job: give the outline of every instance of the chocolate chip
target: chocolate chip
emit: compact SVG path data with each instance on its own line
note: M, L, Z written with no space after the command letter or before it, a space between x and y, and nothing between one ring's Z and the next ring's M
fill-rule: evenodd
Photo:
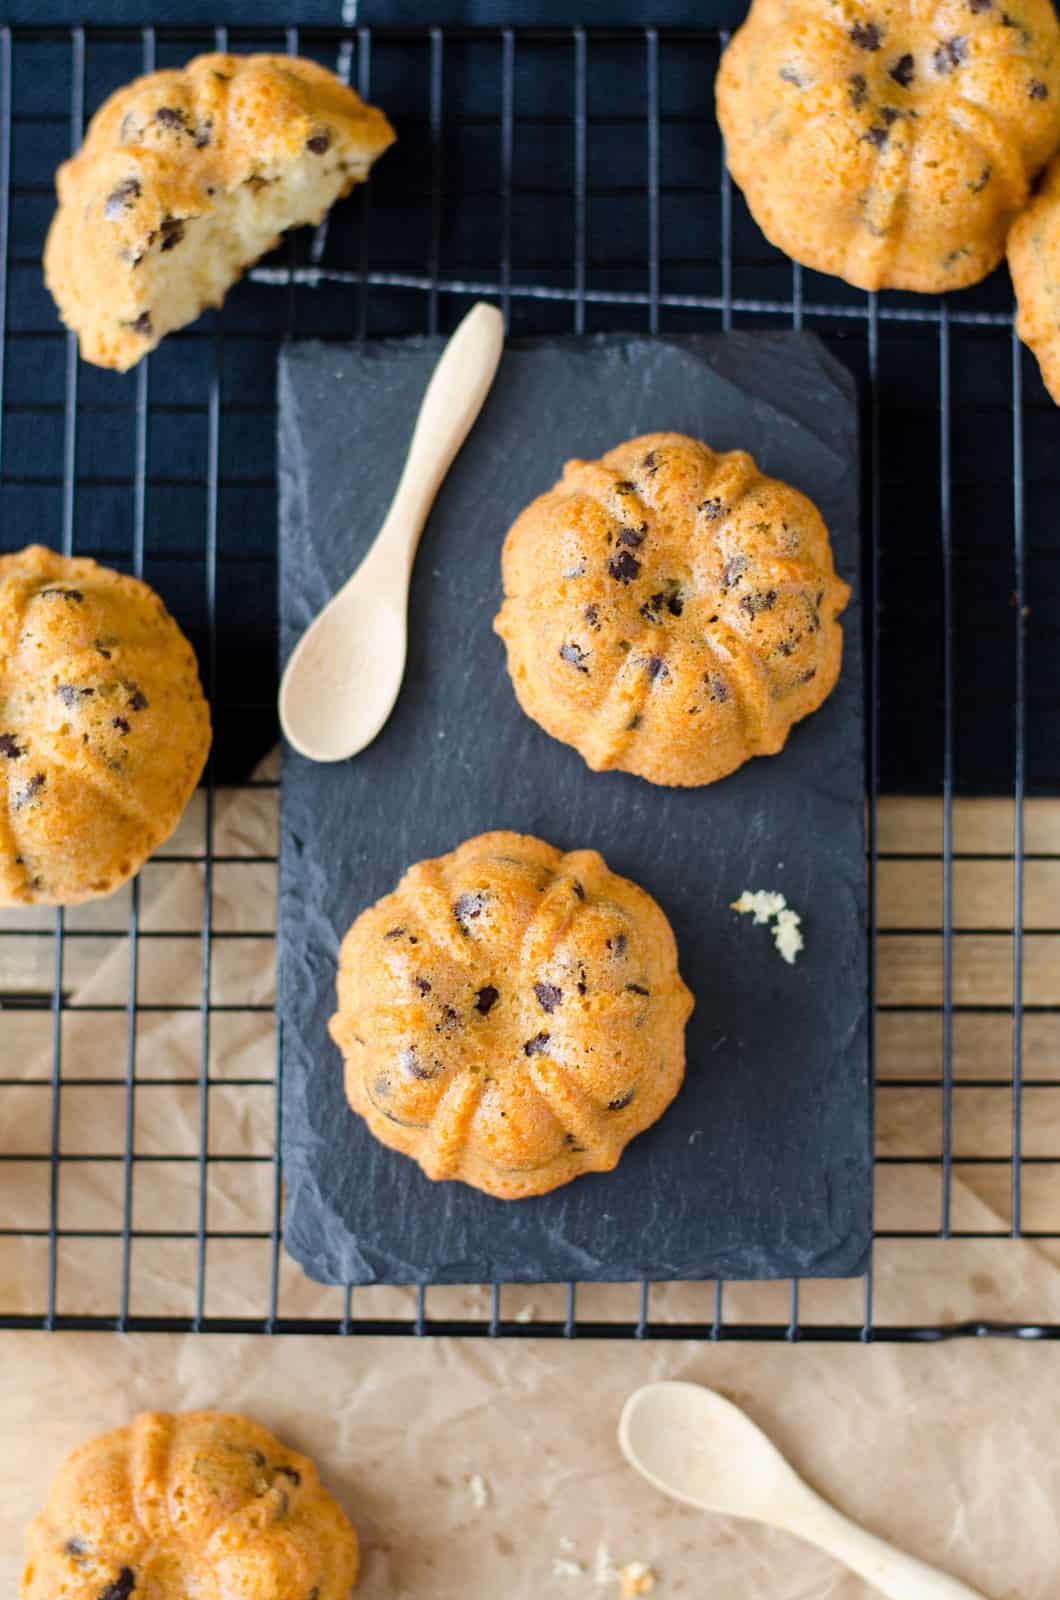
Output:
M745 555L739 554L728 559L722 571L721 578L723 587L728 588L738 581L749 565L749 558Z
M607 940L607 948L615 959L622 958L625 954L627 946L627 935L623 932L619 932L610 939Z
M148 338L152 332L151 316L149 311L144 311L135 320L123 322L122 325L135 334Z
M800 88L804 86L804 81L801 77L796 68L789 65L785 65L779 69L779 76L781 80Z
M566 642L561 645L558 653L561 658L573 666L579 671L585 674L589 674L589 668L586 664L589 656L576 643Z
M627 1108L634 1098L635 1090L631 1089L624 1094L613 1099L608 1102L608 1109L612 1111L617 1111Z
M106 220L118 220L141 195L141 184L137 178L131 177L115 187L107 197L104 206L104 216Z
M383 936L385 940L395 940L400 937L405 931L404 926L395 926L385 932Z
M83 592L76 588L67 588L56 586L49 586L38 591L38 597L60 597L71 603L82 603L84 599Z
M75 1536L66 1540L63 1548L65 1554L75 1559L83 1557L89 1554L90 1548L86 1542L79 1537Z
M708 498L699 504L699 513L705 516L707 520L712 522L718 520L723 512L723 504L719 498Z
M424 995L432 992L432 986L430 982L421 976L417 976L413 981L415 986L420 993Z
M259 1468L264 1468L266 1461L264 1454L256 1448L252 1447L247 1450L247 1454L251 1461Z
M132 1570L127 1567L122 1567L115 1581L106 1587L99 1595L99 1600L127 1600L135 1588L135 1578Z
M614 485L615 491L624 494L636 494L636 486L631 480L620 480Z
M171 130L182 130L185 125L185 115L183 109L170 107L161 107L155 111L153 120L161 126Z
M650 991L645 987L636 983L627 983L625 986L626 991L642 996L648 996Z
M641 714L638 712L633 714L625 726L625 731L630 732L636 731L642 724L643 719Z
M525 1056L530 1057L544 1053L550 1040L550 1032L541 1032L525 1042L523 1047Z
M217 81L226 83L231 81L231 76L214 70L212 71L212 75Z
M653 682L669 676L669 671L663 659L655 654L641 658L646 675Z
M250 188L253 193L257 193L265 187L270 186L273 180L270 180L255 174L245 180L245 186Z
M414 1048L405 1048L399 1054L399 1065L410 1076L422 1081L428 1081L437 1075L437 1066L425 1066L420 1060Z
M313 134L306 142L306 148L315 155L324 155L331 146L332 136L330 129L324 129Z
M707 673L704 680L707 685L711 700L717 703L725 703L729 697L729 690L725 679L716 673Z
M812 666L801 675L797 681L801 684L807 683L813 680L817 674L817 666Z
M127 735L130 731L130 725L123 717L114 717L111 721L111 725L122 733Z
M17 759L25 753L25 748L18 745L15 736L9 733L0 733L0 755L12 760Z
M967 40L962 36L955 36L939 44L934 53L933 61L937 73L947 74L961 64L967 57Z
M56 693L64 705L68 707L76 706L82 699L93 695L95 691L91 688L80 689L71 685L56 685Z
M487 985L478 990L475 1001L475 1009L482 1015L487 1015L499 998L499 991L491 985Z
M108 646L112 646L116 641L109 639L102 640L98 639L94 641L94 648L104 659L109 660L112 658L112 649Z
M588 626L595 630L599 630L599 615L598 606L591 604L585 607L583 613L583 617Z
M166 252L176 247L185 238L185 225L182 220L167 216L162 222L159 230L162 240L160 248L161 252Z
M213 123L211 118L207 118L196 130L194 141L195 147L199 149L208 147L211 142Z
M857 46L871 52L879 51L882 40L882 30L873 22L863 22L859 20L852 24L849 34L852 42Z
M864 75L856 72L849 80L850 88L850 97L853 108L859 111L863 106L867 98L867 81Z
M11 800L12 809L19 810L29 803L45 786L46 780L44 773L37 773L30 778L27 783L13 792Z
M550 1015L563 1001L563 990L552 984L539 982L534 985L534 993L543 1010Z
M439 1026L441 1028L452 1029L459 1026L460 1020L459 1015L455 1008L450 1005L446 1004L442 1006L442 1020Z
M565 1136L565 1143L570 1149L572 1153L585 1153L585 1147L578 1143L574 1134L569 1131Z
M140 711L147 708L149 704L148 700L138 686L133 683L126 683L124 686L131 696L128 702L129 709Z
M661 464L658 460L656 451L652 450L647 453L640 464L641 468L648 476L652 476L658 471Z
M777 599L777 591L772 589L767 591L759 591L744 595L739 602L740 609L752 617L757 615L764 611L772 609Z
M889 70L890 77L901 87L908 88L914 80L915 74L915 62L912 53L906 53L901 56Z
M576 898L580 901L584 901L586 897L584 887L578 879L572 879L572 888Z
M969 8L975 14L981 13L991 8L992 0L968 0Z
M1047 85L1041 80L1033 77L1029 82L1027 91L1030 98L1034 100L1043 100L1047 98L1049 93Z
M880 115L883 122L888 128L901 118L902 113L896 108L888 106L881 108Z
M983 191L990 181L992 174L992 167L988 164L986 164L976 179L970 181L969 186L973 193L979 193Z
M276 1474L285 1476L296 1488L301 1485L301 1475L298 1470L288 1466L280 1466L275 1469Z
M622 544L635 549L640 547L644 540L647 530L647 525L642 523L638 528L623 526L617 531L617 541Z
M480 891L462 894L453 906L453 914L465 935L469 932L466 924L480 916L486 904L486 894Z
M871 126L863 136L863 141L868 142L877 148L881 148L887 143L888 135L888 131L885 127L877 126Z
M587 985L584 979L584 973L583 975L576 984L578 994L584 996L587 992Z
M640 564L634 556L627 550L623 550L608 561L607 568L609 575L617 581L626 584L639 575L640 569Z

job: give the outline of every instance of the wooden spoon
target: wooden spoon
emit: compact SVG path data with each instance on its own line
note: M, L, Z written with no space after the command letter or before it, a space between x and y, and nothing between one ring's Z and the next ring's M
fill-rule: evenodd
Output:
M468 313L450 339L435 368L422 403L399 484L384 523L360 566L306 630L288 660L279 691L279 715L285 737L302 754L317 761L338 761L357 754L375 738L392 712L404 675L407 647L407 603L413 560L425 521L443 480L479 412L493 380L503 347L503 319L497 308L480 302Z
M673 1497L700 1508L769 1524L795 1534L827 1552L893 1600L985 1600L980 1593L899 1551L838 1513L798 1477L768 1438L737 1407L707 1388L685 1382L660 1382L640 1388L626 1402L619 1425L619 1443L629 1462L659 1489Z

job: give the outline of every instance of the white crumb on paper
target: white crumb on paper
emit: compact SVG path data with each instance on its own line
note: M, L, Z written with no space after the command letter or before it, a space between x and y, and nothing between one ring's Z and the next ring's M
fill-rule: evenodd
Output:
M468 1488L472 1503L477 1510L485 1510L490 1503L490 1490L486 1479L480 1474L474 1474L468 1480Z
M624 1566L619 1572L622 1600L635 1600L639 1597L651 1594L656 1588L656 1576L652 1568L642 1561L635 1561Z
M741 914L751 914L756 925L773 923L772 932L775 946L785 962L793 965L799 952L804 948L804 941L800 930L802 917L787 905L786 897L780 892L760 890L756 891L744 890L736 901L731 903L730 908Z
M514 1321L519 1324L528 1324L534 1321L536 1313L536 1306L532 1303L528 1303L520 1308L520 1310L515 1314Z
M608 1549L605 1543L601 1542L596 1549L593 1568L593 1580L596 1585L601 1586L608 1585L620 1579L620 1573L613 1563Z
M582 1576L585 1571L584 1565L580 1562L567 1557L556 1557L553 1561L553 1576L557 1578L577 1578Z
M576 1549L576 1542L568 1536L562 1536L559 1541L559 1548L561 1553L565 1555L572 1555Z

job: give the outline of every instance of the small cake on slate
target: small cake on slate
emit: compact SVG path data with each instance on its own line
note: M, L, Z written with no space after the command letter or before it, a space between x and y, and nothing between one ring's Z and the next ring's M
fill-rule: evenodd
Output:
M210 721L193 650L158 596L144 583L82 558L66 559L38 545L0 559L0 905L71 904L107 894L131 877L175 828L200 777L210 746Z
M730 170L765 237L795 260L866 290L892 288L934 293L960 288L983 279L1002 259L1008 226L1026 200L1030 183L1060 143L1060 26L1050 0L945 0L927 7L917 0L757 0L723 56L717 80L717 106Z
M82 356L99 365L126 371L170 331L193 321L204 308L220 306L228 289L248 266L273 247L287 228L319 223L331 205L367 176L375 159L394 141L393 130L383 112L366 104L328 70L311 61L288 56L215 54L196 57L184 69L154 72L116 91L94 116L80 151L57 172L59 207L49 232L44 259L46 279L65 323L79 335Z
M347 1518L321 1485L314 1463L289 1449L251 1419L214 1412L174 1414L149 1413L76 1449L58 1470L44 1510L29 1526L21 1600L182 1600L347 1600L358 1573L358 1540Z
M665 914L642 888L613 874L594 850L567 854L533 837L501 832L479 835L440 859L421 862L409 869L396 890L360 915L342 943L338 976L338 1009L330 1029L345 1058L347 1097L380 1142L413 1157L431 1179L455 1178L504 1200L543 1194L584 1173L614 1169L629 1141L658 1119L677 1093L684 1073L684 1031L693 1001L678 973L676 944Z
M1016 326L1019 336L1037 358L1044 384L1055 402L1060 404L1060 156L1049 165L1039 192L1021 214L1011 230L1008 241L1008 260L1017 298L1018 313Z
M631 439L595 462L569 461L559 484L524 510L508 533L503 552L504 604L494 624L507 646L510 677L523 710L553 736L574 746L592 769L620 768L662 785L698 786L723 778L753 755L779 752L793 724L819 707L834 687L840 668L843 635L837 619L849 599L849 587L836 576L826 527L812 502L792 487L763 475L747 452L719 453L685 435L666 433Z

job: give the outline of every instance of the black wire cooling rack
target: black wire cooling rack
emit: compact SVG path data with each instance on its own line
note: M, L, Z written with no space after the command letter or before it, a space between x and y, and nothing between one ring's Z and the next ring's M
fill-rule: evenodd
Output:
M1036 1250L1060 1239L1051 1095L1060 1087L1060 422L1014 332L1005 272L946 301L860 292L791 265L756 230L725 172L710 91L725 31L410 28L0 29L0 542L6 550L37 540L145 575L172 608L198 649L215 714L215 753L193 819L113 912L11 915L0 922L0 1327L933 1340L962 1332L1060 1336L1046 1304L993 1306L990 1319L939 1305L913 1317L879 1295L880 1267L985 1241L997 1252ZM870 735L867 780L873 965L878 1014L879 1205L875 1276L851 1286L840 1317L817 1285L704 1285L693 1303L643 1284L624 1309L595 1312L594 1290L560 1287L542 1310L493 1287L455 1291L309 1291L281 1251L278 1077L283 1071L270 994L240 990L239 946L262 949L273 930L237 926L221 911L220 885L275 874L275 846L233 837L219 818L235 790L274 813L276 782L249 772L275 741L276 573L273 397L276 346L289 337L353 338L450 330L474 298L500 301L513 332L809 328L824 338L861 381ZM286 50L316 56L389 111L400 138L372 183L337 210L317 233L291 239L231 294L224 311L171 338L130 376L81 365L41 282L43 239L53 206L53 173L110 89L207 48ZM146 914L146 883L193 873L194 916L171 927ZM79 981L104 956L121 964L121 989L84 1002ZM225 1302L231 1264L255 1264L261 1294L255 1305ZM140 1041L146 1023L164 1017L180 1041L170 1066ZM142 1112L159 1090L179 1097L147 1133ZM234 1069L217 1064L241 1027L255 1036ZM181 1122L183 1143L169 1148L157 1123ZM238 1155L225 1150L221 1124L239 1122ZM970 1107L983 1144L969 1149L962 1131Z

